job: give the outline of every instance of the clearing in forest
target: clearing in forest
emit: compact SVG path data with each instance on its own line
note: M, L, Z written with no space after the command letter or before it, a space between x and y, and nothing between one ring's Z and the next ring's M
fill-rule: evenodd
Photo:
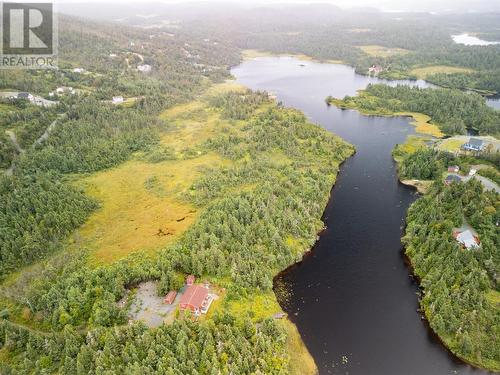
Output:
M410 73L414 75L420 79L424 79L433 74L443 73L447 74L458 73L470 73L474 71L474 70L467 68L438 65L436 66L430 66L412 69Z
M430 135L441 139L444 135L437 125L430 123L431 117L425 114L412 112L398 112L394 114L397 115L410 116L413 120L409 123L416 127L416 132L422 134Z
M364 52L371 56L383 57L387 57L409 53L410 51L405 49L399 48L392 48L379 45L366 45L364 46L359 46L360 49Z
M131 160L114 168L78 178L75 184L100 203L100 207L72 237L72 246L91 249L91 261L98 264L114 262L136 251L153 252L175 242L197 218L200 210L187 201L186 196L193 183L202 173L203 169L222 166L231 163L213 152L202 152L197 147L217 132L216 128L224 122L217 113L208 109L204 102L192 102L187 104L177 106L164 112L160 117L168 122L169 127L162 135L159 143L151 152L139 153ZM151 161L152 155L160 155L159 160ZM225 89L223 85L216 90Z

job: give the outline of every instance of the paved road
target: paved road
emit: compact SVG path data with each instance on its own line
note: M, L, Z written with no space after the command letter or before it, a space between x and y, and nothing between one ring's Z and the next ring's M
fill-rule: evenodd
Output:
M465 182L469 181L472 177L478 180L482 183L484 188L487 190L494 190L499 193L500 193L500 188L496 183L485 177L476 174L473 176L464 176L454 173L450 173L447 175L453 175L458 176Z
M52 106L58 104L58 102L45 99L45 98L39 96L33 95L34 96L34 100L33 104L40 106L45 106L47 107ZM16 98L19 93L19 91L13 91L9 92L3 91L5 92L0 92L0 98Z

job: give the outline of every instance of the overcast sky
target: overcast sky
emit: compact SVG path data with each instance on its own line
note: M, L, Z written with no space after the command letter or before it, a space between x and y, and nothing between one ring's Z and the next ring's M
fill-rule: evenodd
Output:
M500 0L256 0L198 0L196 1L186 0L97 0L55 0L56 3L67 3L76 2L80 3L87 2L97 2L136 3L134 4L157 2L169 3L210 2L226 2L237 3L247 5L277 4L292 3L331 3L345 8L354 7L371 7L389 11L438 11L436 12L451 11L469 12L480 11L493 11L500 12Z

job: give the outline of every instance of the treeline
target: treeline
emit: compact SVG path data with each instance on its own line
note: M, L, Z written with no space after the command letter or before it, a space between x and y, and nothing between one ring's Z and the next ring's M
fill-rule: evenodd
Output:
M227 289L226 300L240 298L256 290L270 290L275 273L297 260L305 249L312 245L322 224L320 219L341 161L353 152L352 147L319 127L308 124L305 117L296 111L273 106L262 111L254 105L266 95L245 92L231 95L231 100L216 100L220 107L207 110L219 110L222 117L235 101L250 108L241 111L252 116L245 123L235 122L201 146L201 152L223 152L235 163L228 167L203 171L184 198L203 208L200 218L189 228L180 241L151 257L145 257L139 253L108 266L90 267L84 249L57 255L24 271L21 277L2 290L4 297L5 317L12 313L14 320L45 331L56 331L51 341L43 334L44 346L37 332L23 329L9 322L2 324L0 340L10 357L4 371L22 371L35 368L46 371L82 374L104 371L120 373L134 370L143 373L244 373L288 374L288 356L284 348L286 336L277 323L267 320L251 321L242 316L236 318L226 315L198 324L177 321L172 325L149 331L137 324L125 328L126 312L115 303L126 294L126 289L146 280L158 280L162 291L178 287L180 275L192 273L199 277L216 278L219 286ZM78 332L90 329L85 337ZM5 303L15 300L16 304Z
M229 77L225 64L238 60L237 50L222 43L208 45L202 40L189 41L183 35L174 38L162 32L152 38L144 31L124 26L120 27L61 16L60 22L60 70L0 72L0 88L32 92L46 97L60 85L77 88L77 95L64 94L56 97L60 104L49 108L36 106L23 101L15 101L8 107L14 109L0 113L0 125L11 130L25 152L19 154L8 134L0 134L0 167L7 169L15 162L14 177L5 177L6 183L16 185L21 181L35 180L46 174L51 177L38 186L40 191L29 193L37 200L39 195L45 196L45 206L35 209L37 218L30 210L5 210L3 220L8 223L4 239L10 243L3 248L5 261L0 278L17 267L36 261L53 252L64 237L84 221L90 210L81 206L83 197L63 182L65 174L93 172L114 166L128 159L133 152L148 149L158 141L158 130L167 125L157 118L159 113L170 106L190 100L207 86L207 79L218 80ZM150 75L136 72L136 65L142 61L137 54L153 67ZM112 96L133 97L132 102L117 107L110 103ZM1 191L6 201L15 201L19 188ZM22 236L15 240L9 236L18 235L9 230L23 228ZM83 73L72 72L73 67L85 68ZM59 191L69 191L65 198L60 200ZM74 222L67 222L66 218L74 214ZM41 142L35 142L43 135ZM128 57L130 66L125 62Z
M49 334L41 334L4 321L0 322L0 346L9 351L17 354L18 360L16 366L8 367L0 362L0 372L5 374L46 373L61 373L69 375L98 374L161 374L172 375L195 374L288 374L288 355L285 350L286 334L283 328L276 322L270 319L264 321L257 327L248 319L236 319L228 315L216 315L211 321L200 323L193 323L188 320L176 321L170 325L151 330L139 323L111 330L99 329L89 331L85 336L68 325L61 333Z
M406 179L432 180L440 178L444 169L454 161L454 157L447 153L441 152L428 148L424 148L415 151L415 152L405 156L399 166L399 174L401 178Z
M500 370L500 345L498 340L500 323L497 301L499 292L498 259L498 252L500 241L497 224L500 219L500 202L498 193L484 191L479 181L473 179L465 184L456 184L446 187L440 181L436 182L429 193L414 203L408 211L406 234L404 238L406 253L410 259L416 274L421 280L423 291L421 305L431 326L453 352L470 362L492 370ZM461 248L452 235L454 228L460 227L465 223L470 224L477 232L481 243L479 248L468 250Z
M150 115L146 112L136 108L125 108L115 107L110 104L104 104L89 98L81 102L76 106L69 107L65 116L58 119L55 127L47 139L40 145L22 155L18 164L22 173L31 173L38 170L48 171L53 170L63 173L79 173L96 171L111 167L127 159L132 152L145 148L158 140L158 131L161 124L157 117Z
M213 96L209 101L210 105L217 108L221 108L223 111L223 117L236 120L247 120L260 105L268 101L268 95L264 92L257 92L253 93L249 90L246 90L243 94L231 91L220 95Z
M446 134L465 134L468 127L477 131L482 135L489 134L498 136L500 132L500 113L487 105L482 97L478 94L462 92L458 90L444 89L424 89L400 85L393 87L381 84L369 84L363 94L353 97L347 96L341 101L334 101L342 107L356 108L366 112L375 113L417 112L429 115L434 123ZM332 102L331 97L326 100Z
M433 74L427 77L426 80L433 83L444 87L453 88L464 90L471 90L486 91L496 93L500 92L500 68L499 70L467 73L455 73L447 74L441 73L437 74Z

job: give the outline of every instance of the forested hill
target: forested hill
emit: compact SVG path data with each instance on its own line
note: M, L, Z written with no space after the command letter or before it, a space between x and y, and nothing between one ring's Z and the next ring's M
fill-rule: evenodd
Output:
M91 18L113 20L120 19L115 25L134 25L137 30L160 30L177 36L188 35L190 40L208 40L242 49L256 49L280 53L295 53L308 55L318 59L341 61L355 67L359 73L366 74L371 65L380 65L383 69L379 76L389 78L423 78L440 85L452 88L476 90L489 93L500 92L500 58L500 45L482 46L467 46L454 43L450 35L468 32L486 40L499 40L497 27L500 22L500 15L495 13L454 14L403 13L393 14L370 9L344 10L329 4L246 7L232 4L216 7L201 3L196 5L180 4L145 5L139 9L133 5L123 6L117 17L112 7L103 4L102 13L93 14L84 8L67 7L67 11L81 12ZM215 49L214 53L220 54L221 50Z

